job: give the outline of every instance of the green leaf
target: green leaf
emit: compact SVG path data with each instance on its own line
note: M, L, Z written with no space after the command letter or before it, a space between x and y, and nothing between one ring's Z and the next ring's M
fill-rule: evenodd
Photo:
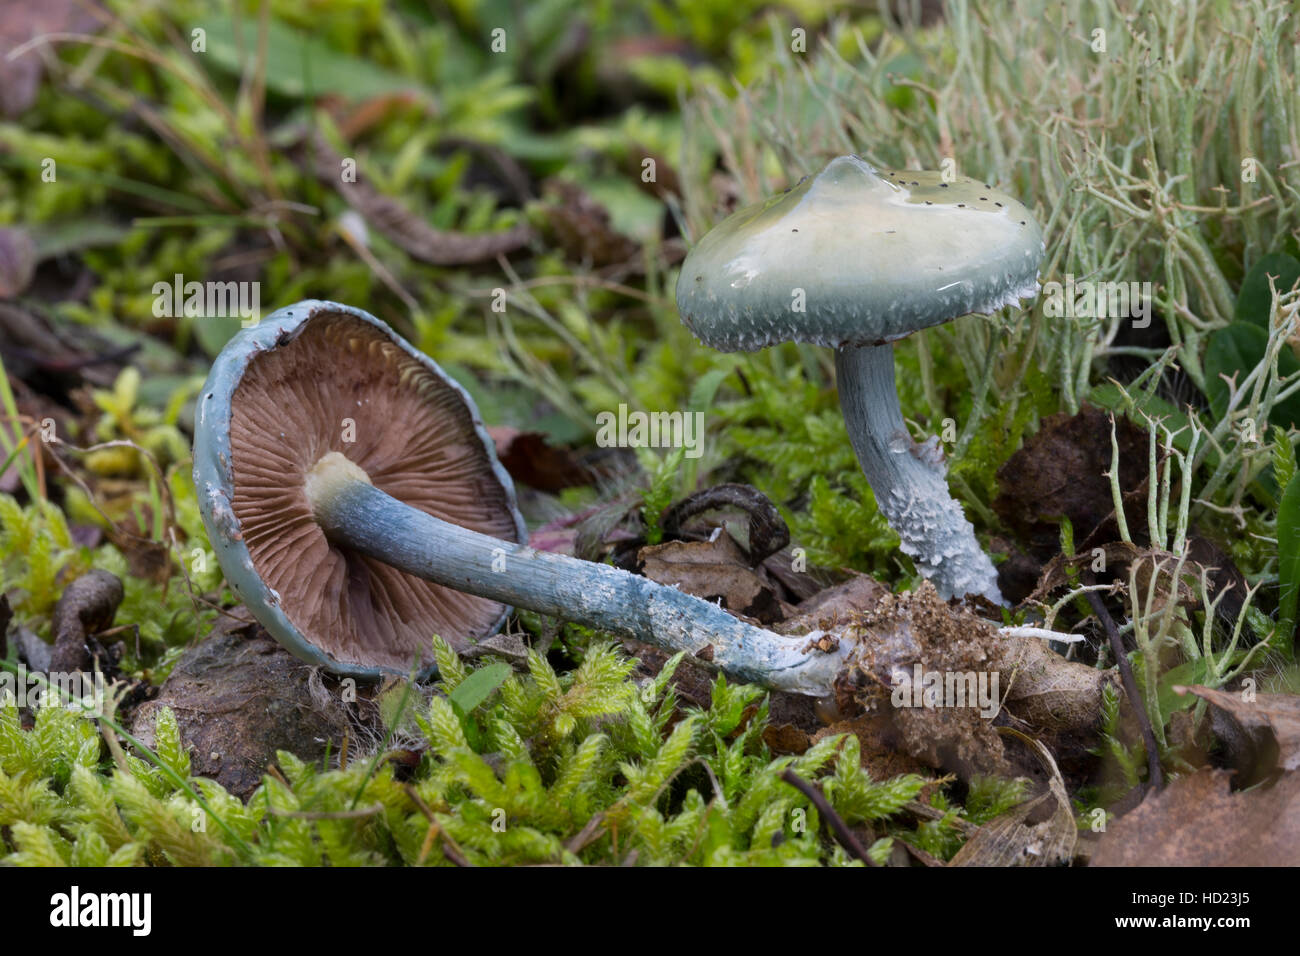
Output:
M449 698L454 707L459 708L460 712L467 715L481 704L504 682L511 672L510 664L496 663L475 671L463 681L450 693Z
M1280 598L1279 603L1279 627L1284 636L1293 636L1296 622L1297 598L1300 593L1300 475L1296 475L1290 481L1283 494L1277 517Z
M1185 662L1164 673L1158 681L1158 700L1161 714L1167 720L1173 713L1193 706L1198 699L1193 695L1179 695L1174 691L1173 687L1201 684L1205 682L1207 671L1207 664L1205 658ZM1136 661L1134 666L1141 666Z
M286 97L301 98L309 94L334 94L356 101L388 93L421 88L419 83L402 77L363 60L346 55L319 40L301 34L272 18L267 24L265 78L267 88ZM207 25L208 55L216 65L237 76L242 75L248 58L255 56L259 46L259 24L253 19L244 20L238 36L234 22L221 17Z
M1291 256L1279 253L1264 256L1253 266L1243 281L1236 304L1235 319L1239 322L1246 322L1267 330L1270 313L1272 297L1269 281L1269 274L1275 277L1275 284L1279 293L1286 293L1300 277L1300 262Z
M1221 419L1226 415L1229 398L1229 387L1221 376L1230 378L1235 374L1238 382L1264 359L1268 345L1268 333L1264 327L1247 322L1239 321L1215 332L1209 340L1205 357L1205 376L1207 397L1216 416ZM1300 396L1293 396L1285 401L1275 405L1269 418L1271 425L1300 424ZM1300 361L1286 348L1279 353L1279 376L1287 377L1300 371Z
M701 375L692 388L688 404L690 411L708 411L712 404L717 391L721 384L734 370L738 362L729 361L721 367L715 368Z

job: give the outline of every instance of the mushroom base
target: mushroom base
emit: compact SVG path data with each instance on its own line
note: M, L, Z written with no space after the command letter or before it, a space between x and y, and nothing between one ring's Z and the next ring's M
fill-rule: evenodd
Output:
M978 543L972 525L948 490L943 462L928 449L913 442L903 421L896 391L893 349L891 344L837 349L836 368L841 407L852 445L880 509L901 539L901 550L913 558L919 572L932 583L944 599L977 593L998 604L1004 603L993 564Z

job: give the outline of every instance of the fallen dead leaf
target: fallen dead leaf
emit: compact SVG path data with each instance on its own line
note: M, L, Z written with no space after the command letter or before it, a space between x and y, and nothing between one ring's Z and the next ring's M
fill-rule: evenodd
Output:
M886 586L867 575L854 573L851 577L844 581L825 588L796 605L795 614L773 629L781 633L800 634L819 629L831 629L851 620L853 616L867 612L876 606L889 591Z
M1001 672L1008 676L1009 683L1003 686L1007 708L1035 731L1056 734L1091 734L1099 725L1103 691L1108 684L1119 687L1114 670L1099 670L1086 664L1065 660L1039 639L1004 639L997 648L996 659Z
M1090 860L1091 866L1300 866L1300 773L1285 773L1275 784L1235 792L1230 789L1231 771L1206 769L1175 780L1162 791L1150 793L1138 808L1113 822L1099 840Z
M762 736L764 741L774 754L803 754L811 745L811 737L806 731L791 724L774 725L770 723L764 728Z
M306 142L310 161L318 180L336 189L349 205L361 215L370 226L418 260L434 265L459 265L486 262L521 248L533 238L533 230L522 223L502 232L470 234L438 230L393 197L381 193L363 180L348 182L339 177L342 158L319 133L312 133Z
M545 492L556 493L567 488L589 485L596 480L597 475L570 450L550 445L544 433L523 431L507 426L494 426L487 429L494 442L498 457L512 478L516 481Z
M639 554L644 576L661 584L679 587L682 591L716 603L735 614L743 615L765 623L780 619L782 615L779 603L772 590L759 573L748 566L747 555L726 529L717 529L710 541L674 541L642 548Z
M949 866L1053 866L1066 864L1073 858L1078 832L1069 797L1059 770L1051 753L1041 742L1010 728L1000 728L1002 734L1019 738L1032 749L1049 775L1048 790L990 821L968 840L950 862Z
M1195 685L1188 687L1177 686L1173 689L1179 694L1192 693L1211 704L1211 726L1215 734L1227 747L1229 761L1237 772L1236 786L1247 786L1264 780L1280 771L1300 771L1300 696L1285 694L1256 694L1249 701L1240 694Z

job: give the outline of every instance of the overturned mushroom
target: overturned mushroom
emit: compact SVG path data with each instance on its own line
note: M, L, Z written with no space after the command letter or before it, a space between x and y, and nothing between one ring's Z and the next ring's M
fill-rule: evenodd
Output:
M949 495L942 463L911 440L903 421L895 387L892 341L968 313L990 313L1037 293L1037 269L1043 253L1042 234L1026 208L1014 199L968 178L946 183L939 172L878 171L856 156L842 156L786 193L736 212L704 236L685 260L675 294L682 319L704 344L723 351L752 351L790 340L835 347L840 401L853 447L884 515L901 538L901 546L944 598L976 593L1001 602L996 573L961 508Z
M235 336L216 360L200 400L195 435L195 478L203 519L228 581L270 633L298 657L336 672L365 677L430 668L430 639L435 633L462 647L497 629L510 604L664 647L699 654L737 678L818 697L828 694L849 647L819 632L791 639L745 623L714 604L621 570L529 548L512 490L470 398L431 361L366 312L333 303L308 300L281 310Z

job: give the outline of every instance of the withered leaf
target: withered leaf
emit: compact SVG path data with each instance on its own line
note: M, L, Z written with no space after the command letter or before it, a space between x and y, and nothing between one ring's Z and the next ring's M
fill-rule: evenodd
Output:
M1065 864L1073 857L1078 832L1070 802L1061 774L1051 753L1042 743L1010 728L998 728L1002 734L1018 738L1028 744L1049 774L1049 790L988 822L958 852L950 862L949 866L1049 866Z
M1037 638L1009 638L1002 641L995 652L999 667L1008 682L1003 685L1008 710L1035 730L1052 733L1085 733L1095 729L1100 719L1103 689L1107 685L1116 683L1114 672L1066 660Z
M796 613L775 629L782 633L799 634L818 629L830 629L840 624L848 622L854 615L869 611L889 592L886 586L867 575L855 573L845 581L827 587L796 605Z
M675 541L641 548L640 555L644 576L661 584L678 587L687 593L715 602L719 601L726 610L765 622L780 618L780 607L771 589L757 571L750 568L744 551L725 529L720 529L710 541Z
M763 730L762 738L774 754L803 754L811 744L811 738L807 732L791 724L773 725L769 723Z
M1286 772L1275 784L1234 792L1230 790L1231 771L1206 769L1175 780L1162 791L1150 793L1139 807L1111 824L1098 843L1089 864L1095 866L1300 866L1300 774Z
M534 488L554 494L566 488L583 486L593 483L596 474L571 451L551 445L543 433L523 431L507 426L495 426L488 429L489 435L493 438L498 457L513 479Z
M1300 771L1300 696L1285 694L1257 694L1249 701L1239 694L1196 685L1188 687L1174 687L1177 694L1191 693L1207 701L1211 706L1211 726L1215 734L1228 748L1230 761L1238 773L1236 784L1241 787L1260 781L1279 771Z

